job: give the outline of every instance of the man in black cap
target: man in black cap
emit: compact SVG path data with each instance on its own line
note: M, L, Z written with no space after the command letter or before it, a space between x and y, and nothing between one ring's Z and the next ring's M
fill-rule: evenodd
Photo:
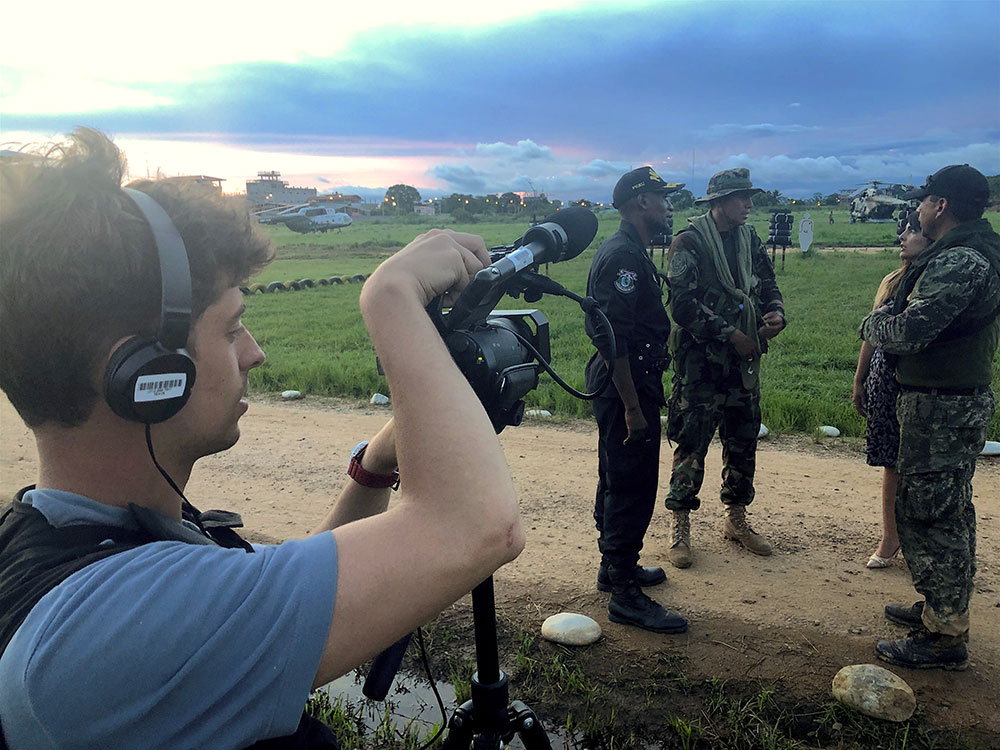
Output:
M926 598L910 606L891 604L884 609L888 620L914 628L906 638L878 642L875 650L881 660L904 667L964 670L968 664L969 605L975 571L975 518L971 482L995 404L990 388L994 357L1000 337L1000 237L982 215L990 197L987 179L970 165L950 165L929 176L923 186L902 196L919 201L918 212L922 231L933 243L909 265L894 299L891 314L879 307L862 322L861 337L895 357L895 373L900 388L896 411L900 425L899 476L895 510L901 545L917 591Z
M623 217L618 231L601 244L594 257L588 280L587 293L598 301L613 326L615 357L611 358L608 333L596 330L588 317L587 330L597 350L586 367L587 390L599 388L610 368L612 379L604 393L591 403L599 430L599 476L594 513L602 558L597 584L599 589L611 592L608 608L610 620L661 633L677 633L687 630L686 619L664 608L639 589L665 581L662 568L638 566L639 555L655 504L658 479L660 436L660 408L665 404L661 376L668 363L666 345L671 325L664 306L659 278L646 250L653 236L670 230L673 210L668 195L684 185L666 182L648 165L625 174L614 187L613 204Z
M767 348L767 341L785 328L783 302L767 252L752 226L747 224L754 194L764 191L752 186L748 168L734 168L719 172L710 178L707 194L694 202L709 205L709 212L689 219L690 226L678 233L671 246L668 272L674 328L669 341L675 369L669 411L668 438L676 443L666 507L673 512L672 538L668 558L676 568L691 566L690 512L699 509L705 457L717 428L724 449L720 497L727 511L722 533L757 555L771 555L771 544L748 525L745 508L753 501L756 451L761 418L759 378L760 356Z

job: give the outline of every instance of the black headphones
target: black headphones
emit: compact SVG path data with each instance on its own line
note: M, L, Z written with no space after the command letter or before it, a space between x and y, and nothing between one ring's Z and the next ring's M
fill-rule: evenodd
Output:
M121 189L137 205L150 227L159 259L161 282L161 304L160 325L155 338L135 336L124 341L113 353L108 363L104 379L104 397L111 408L119 417L149 425L167 420L179 412L189 398L196 376L194 363L185 350L191 319L191 281L187 250L174 224L160 205L145 193L129 188Z

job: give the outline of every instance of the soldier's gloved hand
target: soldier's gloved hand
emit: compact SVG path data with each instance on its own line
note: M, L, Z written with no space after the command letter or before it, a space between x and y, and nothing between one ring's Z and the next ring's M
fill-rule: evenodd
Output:
M744 333L736 328L730 336L730 341L737 353L742 358L750 358L756 353L756 347L753 341Z
M623 442L623 445L635 444L644 440L646 431L648 427L648 423L642 412L641 407L637 406L625 409L625 420L628 431L628 435Z

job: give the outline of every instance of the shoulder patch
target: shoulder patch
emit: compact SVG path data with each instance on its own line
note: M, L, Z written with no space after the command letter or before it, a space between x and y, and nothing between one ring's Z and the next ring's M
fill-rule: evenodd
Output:
M685 276L689 271L691 267L691 263L688 254L684 252L676 252L670 259L668 267L668 276L675 278Z
M620 268L616 279L614 283L615 288L620 292L624 294L629 294L635 292L638 275L635 271L624 268Z

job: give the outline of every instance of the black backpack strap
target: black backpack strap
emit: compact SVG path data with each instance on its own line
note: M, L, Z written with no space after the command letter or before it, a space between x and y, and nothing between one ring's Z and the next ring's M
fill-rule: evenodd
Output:
M244 750L339 750L340 746L332 730L319 720L311 716L307 712L303 712L298 726L295 732L288 736L259 741Z

